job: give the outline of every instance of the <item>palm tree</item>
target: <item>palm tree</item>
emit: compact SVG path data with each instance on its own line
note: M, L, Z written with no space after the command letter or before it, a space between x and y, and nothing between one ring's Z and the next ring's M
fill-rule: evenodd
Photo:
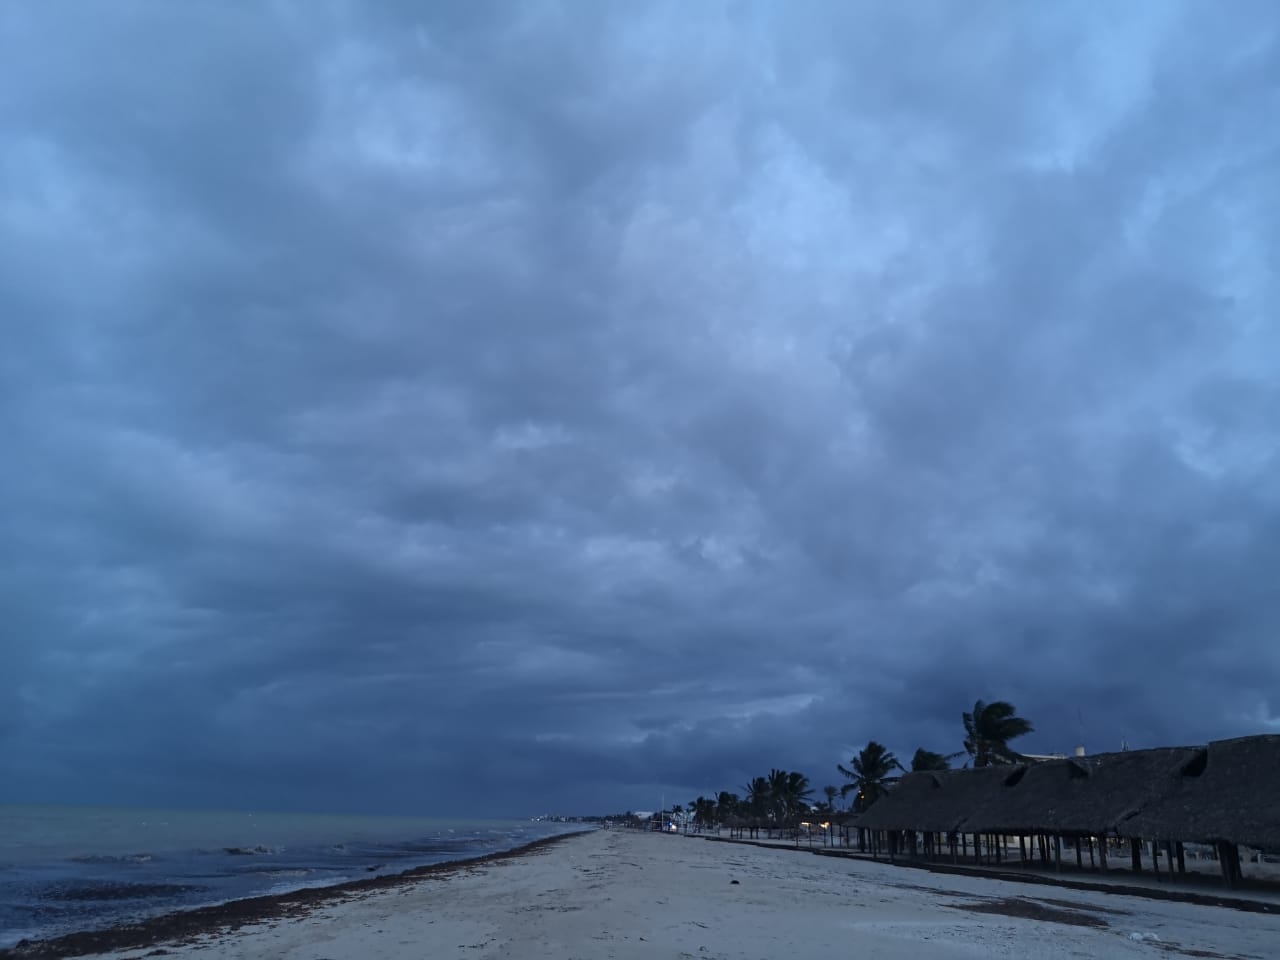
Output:
M918 748L913 756L910 767L912 772L931 771L940 771L950 769L950 761L962 754L955 754L945 755L922 748Z
M696 827L700 829L709 826L714 822L716 805L716 801L699 795L689 806L693 814L693 819Z
M799 817L807 808L812 791L807 777L800 773L773 768L767 777L756 778L751 788L754 795L756 784L763 783L761 807L770 822L770 829L776 828L780 829Z
M762 819L768 815L771 796L770 784L767 777L757 777L744 786L745 797L744 802L745 811L748 816Z
M840 789L833 785L827 785L823 787L823 793L826 799L825 800L827 810L834 812L836 808L835 802L836 798L840 793Z
M1016 708L1010 703L1003 701L988 703L978 700L972 712L966 712L962 715L966 734L965 749L972 758L974 767L983 767L997 764L1014 763L1021 759L1021 755L1008 746L1008 742L1033 731L1033 725L1028 721L1016 715Z
M739 815L741 803L737 794L721 790L716 799L716 814L718 822L723 822Z
M851 770L838 763L837 770L851 781L843 785L840 791L842 797L856 791L854 810L859 812L867 808L887 792L889 785L898 778L893 773L903 769L895 755L877 741L871 741L851 761Z
M770 819L776 824L780 825L786 819L787 809L787 772L777 768L772 768L768 776L768 807Z
M812 795L813 789L807 777L798 772L792 771L787 774L783 790L784 806L787 820L798 819L807 809Z

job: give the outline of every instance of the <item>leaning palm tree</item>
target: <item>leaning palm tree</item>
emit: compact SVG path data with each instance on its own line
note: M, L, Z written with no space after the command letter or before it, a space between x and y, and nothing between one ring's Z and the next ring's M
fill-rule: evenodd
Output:
M851 761L851 769L839 764L836 769L851 781L843 785L840 792L843 797L856 790L854 810L860 812L868 807L886 793L891 783L897 779L895 772L903 769L895 755L880 743L871 740Z
M961 755L957 753L945 755L922 748L918 748L912 758L910 768L912 772L931 771L941 771L950 769L950 761Z
M1015 706L1002 700L989 703L978 700L972 712L966 712L962 714L966 735L964 744L966 752L973 758L974 767L1013 763L1021 759L1021 755L1007 746L1010 741L1033 731L1033 724L1017 715Z

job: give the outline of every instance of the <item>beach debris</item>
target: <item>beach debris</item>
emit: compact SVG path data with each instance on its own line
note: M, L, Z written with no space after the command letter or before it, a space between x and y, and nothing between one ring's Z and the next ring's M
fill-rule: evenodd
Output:
M1159 942L1161 938L1156 934L1152 932L1134 932L1129 934L1129 939L1133 941L1144 942L1144 941Z
M732 885L737 885L741 882L735 879L730 881L731 886Z

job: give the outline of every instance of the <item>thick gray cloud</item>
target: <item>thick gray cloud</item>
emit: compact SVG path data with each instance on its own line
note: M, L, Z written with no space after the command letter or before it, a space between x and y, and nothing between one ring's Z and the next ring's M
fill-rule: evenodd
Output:
M8 5L0 22L0 437L0 610L0 800L508 813L652 806L655 798L719 790L780 764L825 783L861 741L957 750L960 712L978 698L1010 698L1039 726L1029 750L1113 749L1280 730L1280 335L1270 311L1280 293L1280 20L1270 5L1127 4L1121 9L956 4L380 4L137 3Z

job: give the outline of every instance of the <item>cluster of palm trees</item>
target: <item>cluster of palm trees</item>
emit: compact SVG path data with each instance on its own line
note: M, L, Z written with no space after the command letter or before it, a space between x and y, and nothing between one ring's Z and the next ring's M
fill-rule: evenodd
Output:
M767 776L754 777L737 793L722 790L715 798L699 796L688 804L688 821L700 829L748 821L759 828L770 830L792 826L809 814L835 813L839 808L836 801L855 794L850 810L861 812L886 794L905 771L949 770L951 761L967 754L974 767L1016 762L1023 757L1009 747L1009 742L1034 730L1030 722L1018 716L1015 706L1005 701L984 702L979 699L972 710L962 713L965 734L964 751L944 755L921 747L915 751L908 769L882 743L872 740L846 765L838 764L837 769L848 781L841 786L829 785L822 788L823 799L811 804L814 791L808 778L800 773L773 767ZM685 813L683 806L673 806L672 813Z
M749 820L764 826L780 828L796 821L811 810L810 800L814 792L808 778L799 772L773 768L767 776L756 776L742 788L742 794L722 790L715 798L697 797L688 804L690 819L697 827L708 827L726 824L741 820Z
M951 754L943 754L920 748L915 751L909 768L911 772L949 769L951 760L967 754L974 768L1016 762L1023 758L1008 745L1010 741L1033 731L1033 724L1018 715L1015 707L1007 701L985 702L979 699L972 710L962 713L965 734L964 751ZM842 797L856 793L852 808L855 812L864 810L885 794L907 768L883 745L873 740L852 759L848 768L839 763L836 769L848 779L840 791Z

